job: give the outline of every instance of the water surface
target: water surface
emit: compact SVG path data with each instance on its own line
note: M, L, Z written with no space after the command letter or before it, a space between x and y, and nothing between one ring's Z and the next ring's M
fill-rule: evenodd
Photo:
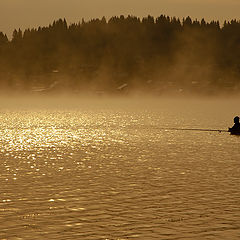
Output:
M3 103L0 109L0 185L0 239L144 239L240 239L240 138L227 133L184 131L166 131L162 129L171 127L192 128L227 129L232 123L232 119L237 113L239 104L235 101L205 100L148 100L142 101L136 100L111 100L66 102L17 104L7 105Z

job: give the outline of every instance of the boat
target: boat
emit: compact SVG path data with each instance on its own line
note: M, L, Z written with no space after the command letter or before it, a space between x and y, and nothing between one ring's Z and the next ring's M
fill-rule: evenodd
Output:
M240 135L240 129L235 129L229 128L228 133L229 131L231 135Z

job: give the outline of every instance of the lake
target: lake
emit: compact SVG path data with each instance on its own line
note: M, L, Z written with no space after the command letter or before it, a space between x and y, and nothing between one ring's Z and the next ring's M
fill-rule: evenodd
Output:
M89 100L79 99L21 100L15 99L1 102L0 107L0 187L0 239L95 239L114 240L137 239L240 239L240 137L228 135L230 133L164 130L172 127L183 128L226 129L233 125L233 117L240 113L239 100L153 99L134 99L101 99Z

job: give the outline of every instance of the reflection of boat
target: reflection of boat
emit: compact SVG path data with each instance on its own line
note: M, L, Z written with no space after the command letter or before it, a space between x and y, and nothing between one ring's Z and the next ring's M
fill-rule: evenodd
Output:
M240 129L235 129L229 128L228 133L229 131L231 135L240 135Z

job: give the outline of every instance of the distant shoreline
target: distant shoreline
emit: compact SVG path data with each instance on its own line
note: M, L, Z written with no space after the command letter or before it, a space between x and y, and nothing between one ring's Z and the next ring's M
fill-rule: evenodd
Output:
M162 15L156 18L149 16L142 18L131 16L124 16L96 19L70 24L63 18L55 21L47 27L42 27L23 30L19 29L14 31L13 37L10 41L5 34L0 33L0 88L5 91L32 94L44 94L49 95L62 92L78 94L88 93L98 95L131 95L136 92L159 96L167 94L178 95L199 95L206 96L227 94L232 95L238 95L240 88L240 66L239 62L240 54L239 42L240 22L236 20L226 22L221 26L219 21L192 20L189 16L182 20L178 18Z

